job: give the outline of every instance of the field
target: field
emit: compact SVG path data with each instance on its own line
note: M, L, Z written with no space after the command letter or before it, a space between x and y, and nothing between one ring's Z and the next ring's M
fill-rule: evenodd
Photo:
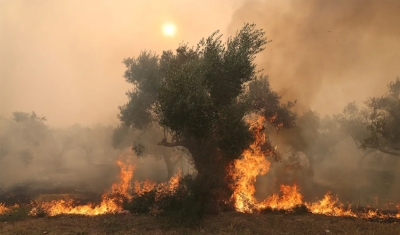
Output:
M400 224L395 222L369 221L360 219L344 217L332 217L320 215L306 214L297 215L291 214L245 214L234 212L228 212L217 215L207 216L200 224L193 227L186 227L162 217L158 218L150 216L126 214L111 214L91 217L87 216L69 215L63 215L52 217L35 218L35 217L16 218L12 216L0 216L0 234L81 234L186 234L257 234L290 235L313 234L342 235L346 234L353 235L378 235L376 234L389 235L400 234Z

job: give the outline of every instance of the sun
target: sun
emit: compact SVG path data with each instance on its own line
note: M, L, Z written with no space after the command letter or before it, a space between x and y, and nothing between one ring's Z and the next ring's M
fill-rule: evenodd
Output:
M166 23L168 24L164 24L162 28L163 34L168 37L173 37L176 33L176 27L175 25L171 23Z

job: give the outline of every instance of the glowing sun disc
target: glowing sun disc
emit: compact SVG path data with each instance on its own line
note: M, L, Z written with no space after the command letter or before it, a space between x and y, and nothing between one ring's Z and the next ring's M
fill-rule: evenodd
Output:
M175 35L176 31L176 26L173 24L170 23L168 24L163 25L163 26L162 30L165 36L171 37Z

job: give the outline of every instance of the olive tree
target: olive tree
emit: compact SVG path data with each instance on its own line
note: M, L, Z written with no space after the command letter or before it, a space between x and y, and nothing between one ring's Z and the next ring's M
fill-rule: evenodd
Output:
M174 51L164 51L161 56L152 52L144 51L136 58L128 58L123 61L127 69L124 76L126 81L134 85L133 89L127 93L129 99L128 103L120 107L120 113L119 118L124 125L131 128L140 129L157 126L162 127L163 137L158 144L165 147L183 147L189 151L192 164L197 171L196 180L199 186L197 193L197 202L207 205L222 201L226 202L230 195L229 183L232 179L228 177L227 170L234 160L240 158L244 149L248 148L254 137L246 120L251 114L263 115L270 124L278 128L294 126L295 116L290 110L294 103L281 104L279 95L270 89L268 77L257 74L255 59L256 55L264 50L264 46L268 43L263 30L257 29L254 24L246 24L233 37L229 37L226 42L221 41L222 35L217 31L207 38L201 40L196 47L190 47L186 44L181 45ZM266 154L275 151L268 142L263 148Z

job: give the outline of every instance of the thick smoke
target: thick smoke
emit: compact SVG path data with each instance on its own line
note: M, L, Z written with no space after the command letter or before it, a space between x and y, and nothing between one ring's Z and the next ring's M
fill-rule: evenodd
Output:
M265 30L267 36L272 42L266 45L266 49L257 59L258 66L269 76L272 87L286 100L297 100L297 111L301 114L311 109L323 116L339 113L347 103L355 100L361 102L369 97L383 95L387 90L387 84L400 75L400 29L398 25L400 21L400 2L388 0L313 0L301 1L295 0L269 1L247 1L234 13L228 32L233 33L245 22L253 22ZM328 152L333 153L322 161L314 164L313 176L308 173L309 161L303 152L290 152L291 146L286 144L291 134L280 133L274 140L283 155L283 162L274 165L267 177L260 177L258 183L258 193L261 198L276 190L276 186L283 182L287 183L295 181L302 187L307 200L313 200L317 197L321 198L327 190L333 190L343 201L357 204L378 206L374 201L376 197L391 201L396 201L400 193L395 186L399 182L400 176L398 170L396 157L372 153L360 160L365 153L358 149L351 138L345 138L332 146L321 146L316 142L312 142L305 150L312 149L321 153ZM300 170L287 170L286 165L294 155L293 162L300 162L304 168ZM300 136L307 142L307 130L312 128L305 123L303 132Z
M400 29L397 24L400 20L400 2L395 0L309 0L305 1L291 0L281 1L247 1L234 15L229 27L231 34L245 22L254 22L260 27L266 30L266 35L273 42L266 46L266 51L258 58L258 64L270 77L272 86L286 99L298 99L298 110L305 111L311 108L322 114L331 114L335 112L340 112L344 105L353 100L363 100L372 95L380 94L385 91L387 83L400 75Z

